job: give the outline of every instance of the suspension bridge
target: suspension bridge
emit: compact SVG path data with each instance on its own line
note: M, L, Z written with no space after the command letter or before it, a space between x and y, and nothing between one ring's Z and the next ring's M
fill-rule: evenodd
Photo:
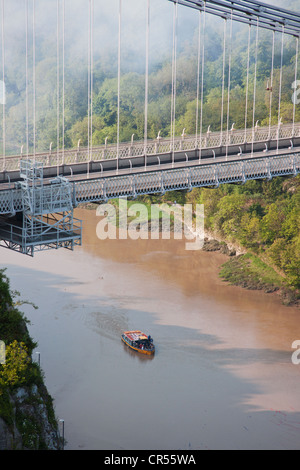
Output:
M122 0L119 1L118 68L118 113L116 144L93 145L92 129L93 115L93 0L89 0L88 97L88 145L69 149L59 145L59 134L56 149L52 151L52 144L45 153L29 152L28 137L25 153L21 145L20 155L5 155L5 104L3 104L3 154L0 161L0 246L33 256L35 251L62 247L71 249L82 242L82 223L73 217L73 209L81 202L103 202L115 197L134 197L144 194L164 193L173 190L191 190L196 187L216 187L224 183L241 183L253 179L270 179L275 176L296 175L300 172L300 123L295 121L295 99L289 123L283 123L280 110L281 103L284 43L284 39L287 35L295 41L295 59L294 80L297 81L299 35L300 31L300 14L252 0L229 1L225 0L160 0L169 2L173 23L171 118L170 136L162 138L159 132L155 139L148 139L148 89L150 10L151 0L145 0L146 15L145 40L145 110L144 139L140 141L120 142L120 69ZM178 7L191 8L199 18L197 84L196 96L197 101L195 135L186 135L184 128L179 136L175 133L176 105L177 29ZM232 25L234 21L244 24L256 34L254 54L255 59L252 112L252 125L247 127L248 88L250 48L250 39L248 43L245 124L244 129L236 129L230 119L230 80ZM218 16L224 23L222 98L220 130L203 129L203 87L205 39L204 41L206 15ZM259 127L255 113L258 36L260 29L271 31L273 37L272 60L269 88L269 125ZM277 125L272 120L272 111L275 34L281 38L280 65L280 77L277 90L278 102ZM2 0L2 59L3 83L5 78L4 47L4 0ZM226 52L228 56L227 83L227 101L225 94L225 56ZM57 19L62 5L64 15L64 0L57 0ZM229 26L229 45L225 41L225 33ZM29 0L25 1L27 15ZM28 131L28 105L27 101L27 127ZM224 125L225 112L228 120Z

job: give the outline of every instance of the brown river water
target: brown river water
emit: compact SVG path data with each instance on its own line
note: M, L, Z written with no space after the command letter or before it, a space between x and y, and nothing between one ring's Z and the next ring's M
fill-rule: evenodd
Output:
M292 342L300 338L300 309L281 305L278 295L246 290L225 284L218 276L220 266L227 258L222 254L185 250L185 240L99 240L96 235L97 218L94 210L76 209L76 216L83 219L83 246L72 251L62 250L37 253L33 259L1 248L1 266L6 267L12 288L21 292L21 299L35 303L39 307L36 311L29 304L21 307L30 322L30 334L36 340L47 387L54 400L56 415L65 422L66 450L79 449L183 450L212 449L300 449L300 366L292 363ZM154 338L156 352L154 357L145 357L128 349L120 340L122 332L128 329L140 329Z

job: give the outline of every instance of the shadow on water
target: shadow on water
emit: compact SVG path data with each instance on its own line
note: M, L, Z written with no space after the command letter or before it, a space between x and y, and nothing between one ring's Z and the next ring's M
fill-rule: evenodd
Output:
M149 355L141 354L138 352L131 349L122 342L123 349L125 354L127 354L132 358L135 360L141 361L142 363L145 361L151 361L154 359L155 355L155 352L154 355Z

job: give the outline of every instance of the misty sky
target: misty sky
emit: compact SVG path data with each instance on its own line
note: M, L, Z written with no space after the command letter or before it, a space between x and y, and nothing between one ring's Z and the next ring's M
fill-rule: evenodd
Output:
M122 0L121 22L122 26L122 67L126 68L127 61L133 64L133 58L139 68L145 61L145 37L147 0ZM94 0L93 56L96 63L100 57L115 61L118 48L118 30L119 0ZM77 61L83 64L87 62L89 13L89 0L65 0L65 61ZM172 33L174 4L168 0L150 0L150 51L149 60L150 66L165 59L170 59L172 51ZM4 0L5 10L5 59L6 67L22 67L22 62L15 64L23 56L25 45L25 10L26 0ZM57 22L57 0L35 0L36 36L36 61L43 58L56 56ZM182 48L187 41L191 43L196 40L198 21L198 14L195 10L178 5L178 51ZM211 29L222 32L222 20L207 14L207 27L206 34L210 34ZM32 10L33 0L28 0L28 54L32 52ZM62 55L62 12L63 0L59 0L59 14L60 18L59 27L60 55ZM285 6L292 9L296 0L290 0ZM265 0L266 3L279 3L275 1ZM238 30L236 23L234 28Z
M56 104L57 44L57 34L59 41L58 49L60 81L60 101L62 84L63 4L65 5L65 69L76 80L81 82L81 86L87 87L89 22L89 8L90 0L24 0L4 0L4 63L1 46L0 51L0 79L2 79L3 65L7 95L6 121L8 138L14 142L19 119L20 125L24 126L25 113L26 21L26 5L28 1L28 92L32 95L33 89L33 2L35 6L36 97L38 113L37 118L44 118L50 108L55 113ZM110 77L117 77L119 5L119 0L94 0L93 29L93 56L95 77L99 74ZM122 0L121 21L121 74L132 72L145 73L146 24L147 0ZM174 3L168 0L150 0L149 59L149 74L164 63L172 61L173 23ZM185 57L191 56L197 60L198 22L199 14L196 10L178 5L177 54L184 50ZM205 44L205 61L214 60L222 47L224 20L212 15L206 15ZM233 38L238 49L241 44L246 44L248 26L233 22ZM285 7L298 10L299 0L287 0ZM265 0L265 3L278 4L281 0ZM59 29L57 33L57 5L58 5ZM281 46L277 34L276 50ZM32 111L30 107L28 119L32 120ZM53 90L53 96L49 95L49 90ZM20 143L16 137L16 148ZM32 96L28 98L31 106ZM253 32L252 42L256 38Z
M123 66L130 55L138 61L145 60L145 37L147 0L122 0L121 25L122 62ZM89 0L65 0L65 42L66 60L78 60L83 62L87 60L89 17ZM111 54L115 58L118 48L118 34L119 0L94 0L94 14L93 41L94 59ZM172 43L173 3L167 0L150 0L150 54L149 61L153 63L171 53ZM56 56L57 22L57 0L35 0L36 61L49 55ZM15 65L16 56L15 51L25 47L25 26L26 22L25 7L25 0L5 0L5 58L6 66ZM193 38L199 15L193 10L179 6L178 25L178 35L183 34L185 38ZM33 0L28 0L28 50L30 56L32 48L32 34ZM63 1L60 0L59 12L60 18L59 29L60 55L62 47L62 9Z

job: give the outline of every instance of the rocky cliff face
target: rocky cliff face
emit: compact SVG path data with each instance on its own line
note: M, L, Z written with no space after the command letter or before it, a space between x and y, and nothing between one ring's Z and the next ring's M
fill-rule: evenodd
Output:
M58 425L54 415L52 401L45 387L34 385L30 387L20 387L9 394L10 414L10 418L6 419L0 418L0 450L58 450L62 448L62 440L59 435Z
M9 280L0 268L0 340L5 346L5 360L0 363L0 450L59 450L63 444L59 434L58 423L55 416L52 399L48 392L43 380L43 375L37 363L31 360L32 352L36 345L30 336L27 326L27 321L17 308L9 287Z

